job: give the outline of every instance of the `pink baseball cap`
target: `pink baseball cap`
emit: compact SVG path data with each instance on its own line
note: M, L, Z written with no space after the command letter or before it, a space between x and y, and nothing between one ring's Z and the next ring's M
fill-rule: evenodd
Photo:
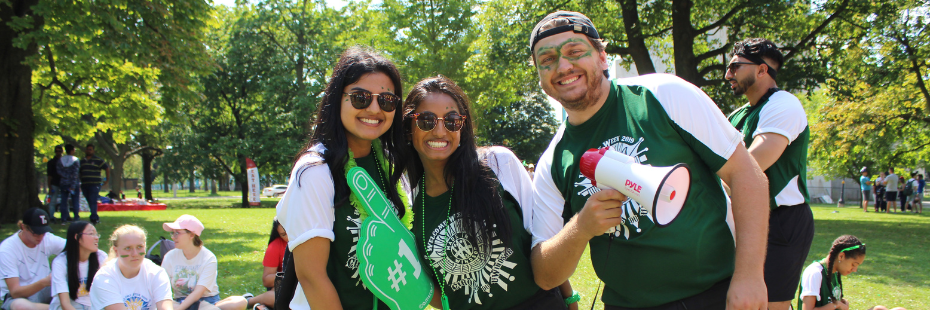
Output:
M204 225L194 216L185 214L179 217L175 222L171 223L164 223L162 228L166 231L185 229L190 231L199 237L204 229Z

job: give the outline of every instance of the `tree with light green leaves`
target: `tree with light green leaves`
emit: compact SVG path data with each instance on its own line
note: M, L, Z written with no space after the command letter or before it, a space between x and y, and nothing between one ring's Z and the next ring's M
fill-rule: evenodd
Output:
M120 129L127 123L145 126L144 118L161 112L145 111L158 96L184 98L193 94L187 89L192 73L209 65L200 39L210 7L206 2L189 0L121 1L0 0L0 151L0 217L6 221L17 219L25 209L39 205L32 158L37 142L45 153L46 143L55 140L35 137L57 128L79 137L87 137L100 130ZM160 100L162 107L170 109L178 99ZM78 122L85 114L97 118L95 122ZM118 137L123 133L113 130Z
M930 3L923 1L889 1L875 4L870 13L856 15L842 21L848 26L844 31L832 33L835 37L844 39L825 44L823 52L828 60L831 76L818 94L810 98L808 107L811 120L812 140L810 151L810 159L816 173L830 177L851 177L859 175L858 170L861 166L873 167L872 171L883 171L890 167L910 169L926 166L926 159L930 153L930 95L927 91L928 75L927 61L930 57Z

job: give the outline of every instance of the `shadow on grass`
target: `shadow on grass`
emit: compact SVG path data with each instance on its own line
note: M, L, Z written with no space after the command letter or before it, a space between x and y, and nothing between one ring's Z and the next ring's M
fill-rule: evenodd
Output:
M865 220L825 219L816 221L816 230L810 253L808 257L808 263L818 260L827 255L833 240L843 234L851 234L863 240L867 245L867 259L860 268L858 273L851 276L871 276L870 282L883 284L896 285L903 284L930 288L926 275L930 274L930 265L926 264L930 257L925 246L926 236L930 235L930 227L925 223ZM899 215L903 221L907 215Z

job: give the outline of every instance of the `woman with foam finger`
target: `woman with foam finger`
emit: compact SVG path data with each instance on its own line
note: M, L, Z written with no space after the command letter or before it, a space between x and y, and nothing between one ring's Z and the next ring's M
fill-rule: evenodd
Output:
M298 284L289 308L297 310L316 309L388 309L362 284L356 250L360 222L367 216L358 199L350 191L345 173L355 167L363 168L393 204L397 215L402 218L406 213L406 198L400 182L403 167L399 165L397 158L406 158L395 144L403 142L403 131L395 128L399 126L402 84L399 73L394 64L376 52L356 47L348 50L340 57L321 99L309 141L296 157L287 191L277 206L277 217L289 236L288 246L291 250Z

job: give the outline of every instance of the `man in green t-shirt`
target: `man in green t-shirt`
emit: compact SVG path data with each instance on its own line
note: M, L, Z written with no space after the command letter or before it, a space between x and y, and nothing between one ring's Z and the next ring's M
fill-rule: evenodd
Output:
M731 124L742 133L742 138L750 154L764 171L769 183L769 201L766 205L770 208L768 238L765 265L765 279L768 296L768 310L788 310L797 288L814 235L814 223L806 187L807 155L810 133L805 112L800 101L791 93L778 89L776 82L777 71L782 65L784 57L773 42L762 38L752 38L735 44L725 76L735 95L746 97L749 102L729 115Z
M533 249L531 260L537 284L544 289L550 289L562 283L572 275L585 248L589 244L593 268L605 285L602 299L606 309L648 308L653 309L764 309L766 292L763 277L763 264L768 216L766 205L768 189L764 176L742 144L741 137L708 96L695 86L673 75L657 74L610 81L607 75L608 64L604 46L591 20L577 12L558 11L547 16L537 24L530 37L530 49L544 92L562 104L568 116L536 166L534 185L536 189L536 208L533 214ZM580 157L587 149L606 147L633 157L637 163L660 166L686 163L691 171L691 187L679 216L662 228L651 222L643 207L612 189L601 190L580 173ZM721 179L733 185L733 208L721 185Z

